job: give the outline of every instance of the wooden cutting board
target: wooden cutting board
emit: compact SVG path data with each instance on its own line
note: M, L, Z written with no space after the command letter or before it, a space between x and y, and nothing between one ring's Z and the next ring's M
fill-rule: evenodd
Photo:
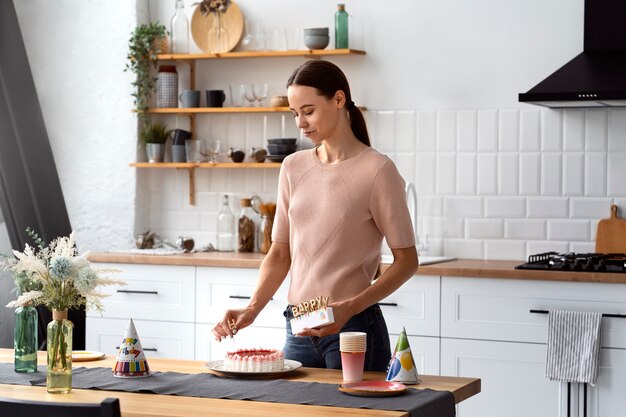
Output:
M626 220L619 218L617 214L618 205L611 205L611 217L608 219L602 219L598 224L596 238L596 246L595 251L598 253L626 253Z

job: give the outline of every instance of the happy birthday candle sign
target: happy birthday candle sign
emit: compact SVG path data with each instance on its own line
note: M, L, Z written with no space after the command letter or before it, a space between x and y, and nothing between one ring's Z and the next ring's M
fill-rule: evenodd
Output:
M334 323L334 319L332 307L328 307L329 297L323 296L319 296L311 300L302 302L292 307L292 311L294 318L290 319L290 322L293 334L296 334L300 332L305 328L317 328Z

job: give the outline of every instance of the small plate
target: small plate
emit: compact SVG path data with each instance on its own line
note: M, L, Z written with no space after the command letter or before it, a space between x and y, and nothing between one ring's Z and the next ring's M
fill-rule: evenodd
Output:
M72 362L82 362L100 360L104 358L105 354L101 352L93 351L80 350L72 351Z
M257 372L246 372L223 370L223 360L219 360L207 362L204 366L222 376L240 378L270 378L285 375L302 367L301 363L297 361L284 359L284 369L281 371Z
M347 394L358 396L392 396L401 394L407 391L407 388L404 384L396 382L380 381L359 381L361 382L345 383L339 386L339 390Z

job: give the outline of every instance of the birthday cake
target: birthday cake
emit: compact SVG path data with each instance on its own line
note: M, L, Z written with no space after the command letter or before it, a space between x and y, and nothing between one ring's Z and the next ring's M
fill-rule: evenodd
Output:
M235 351L227 352L223 362L223 369L228 371L247 372L275 372L284 370L284 355L282 351L275 349L239 349Z

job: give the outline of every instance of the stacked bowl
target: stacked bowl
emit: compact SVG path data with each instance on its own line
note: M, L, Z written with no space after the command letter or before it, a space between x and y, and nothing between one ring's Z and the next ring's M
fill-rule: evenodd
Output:
M268 142L267 149L269 153L266 158L273 162L282 162L285 157L295 152L297 148L297 138L277 138L275 139L268 139L267 142Z

